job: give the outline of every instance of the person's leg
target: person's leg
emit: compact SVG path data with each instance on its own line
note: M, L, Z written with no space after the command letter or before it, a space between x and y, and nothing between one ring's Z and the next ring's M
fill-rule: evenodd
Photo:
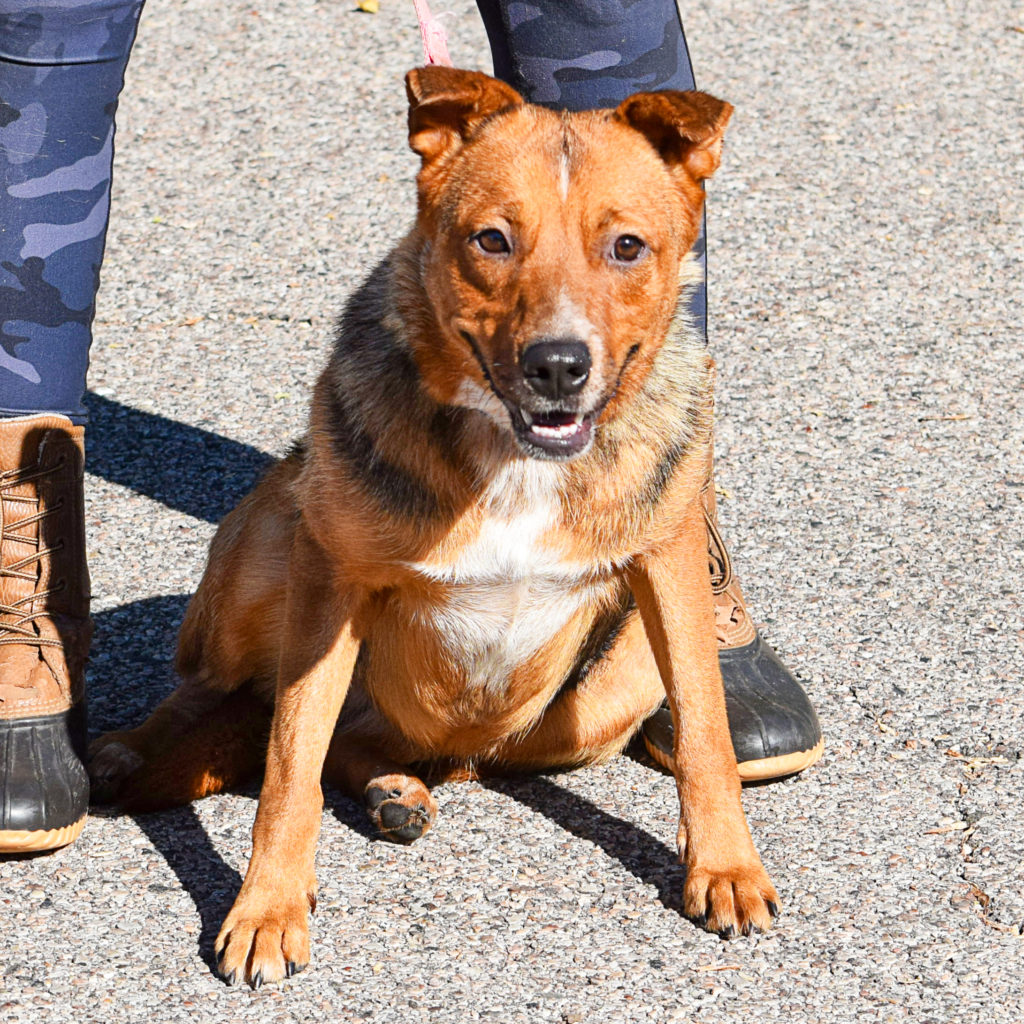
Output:
M616 106L634 92L664 89L694 89L694 78L676 0L476 0L489 38L496 73L532 102L572 110ZM801 770L819 758L823 743L816 713L798 682L758 634L747 611L727 553L718 531L714 488L710 465L704 500L709 529L709 559L714 593L719 652L733 741L742 778L766 779ZM672 762L672 722L666 707L646 723L644 736L649 752L665 766ZM706 284L694 291L691 309L706 339ZM702 265L705 261L703 230L698 244Z
M81 759L84 736L84 667L91 631L82 498L84 394L92 322L108 219L115 111L143 0L0 0L0 507L4 531L0 546L0 852L50 849L74 840L85 821L89 787Z

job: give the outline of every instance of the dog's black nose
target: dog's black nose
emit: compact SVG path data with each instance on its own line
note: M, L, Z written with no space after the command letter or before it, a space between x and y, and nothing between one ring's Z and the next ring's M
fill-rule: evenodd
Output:
M572 396L582 390L588 378L592 364L589 350L583 342L572 340L542 340L534 343L524 350L520 360L521 370L528 385L536 392L546 398L557 399Z

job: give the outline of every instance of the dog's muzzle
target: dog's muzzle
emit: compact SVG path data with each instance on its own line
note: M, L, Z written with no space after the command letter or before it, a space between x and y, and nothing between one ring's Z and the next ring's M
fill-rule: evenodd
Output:
M577 409L579 395L585 387L590 376L592 364L590 352L585 343L575 339L542 339L527 346L520 355L519 366L524 386L523 402L518 406L508 406L519 443L529 454L544 458L567 459L579 454L589 447L593 432L594 413Z
M508 412L516 441L525 454L535 458L561 461L571 459L585 452L592 442L595 422L602 407L584 407L580 397L591 375L592 362L589 350L584 343L575 339L541 339L527 346L519 357L516 378L499 384L471 333L463 328L460 333L473 353L490 388Z

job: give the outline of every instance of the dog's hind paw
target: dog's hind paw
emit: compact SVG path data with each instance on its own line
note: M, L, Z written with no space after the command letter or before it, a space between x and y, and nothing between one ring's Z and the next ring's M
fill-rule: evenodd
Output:
M88 771L90 782L90 799L93 804L104 805L117 802L125 782L145 764L143 756L120 740L117 733L103 736L94 741L89 747Z
M437 813L437 805L426 786L417 778L401 774L392 774L373 778L364 789L364 801L368 816L381 837L397 843L408 844L419 838L429 830Z

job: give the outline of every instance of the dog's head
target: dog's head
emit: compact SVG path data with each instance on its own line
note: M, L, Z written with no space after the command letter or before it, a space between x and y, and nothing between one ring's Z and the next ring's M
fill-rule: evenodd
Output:
M642 383L677 309L681 270L698 235L703 199L702 183L718 167L723 131L733 108L701 92L640 93L613 110L564 114L528 104L510 86L480 73L428 66L407 75L410 147L423 159L418 181L418 277L429 307L429 326L413 339L414 353L428 389L442 402L481 409L513 434L521 449L533 457L566 460L589 449L597 423L615 414Z

